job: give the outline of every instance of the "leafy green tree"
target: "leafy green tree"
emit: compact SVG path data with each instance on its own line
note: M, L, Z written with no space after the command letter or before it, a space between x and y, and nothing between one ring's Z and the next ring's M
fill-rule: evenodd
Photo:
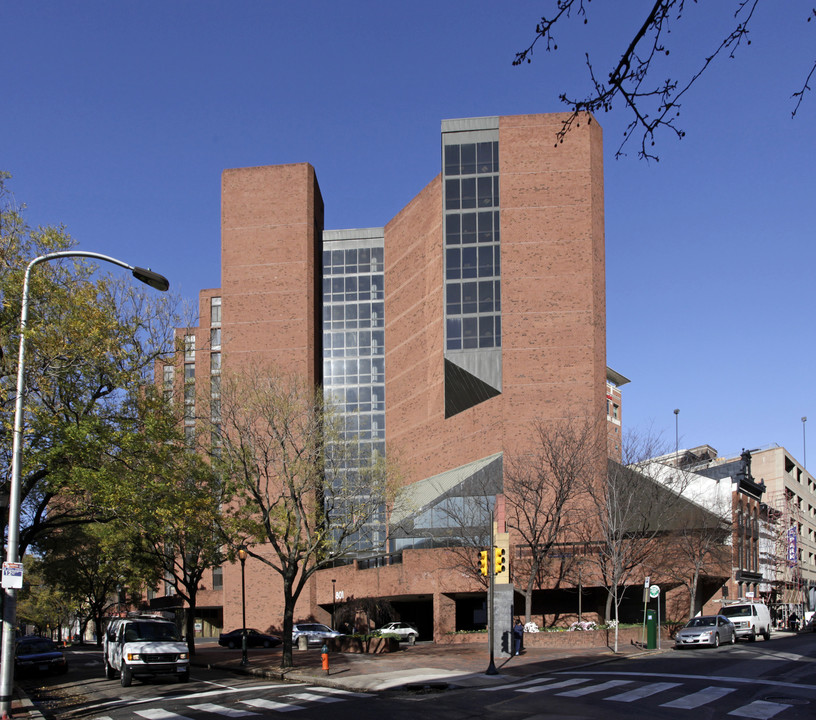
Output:
M172 300L99 272L92 263L63 260L38 265L31 274L26 349L26 394L21 479L21 501L20 556L31 545L64 528L108 518L120 479L113 459L121 455L122 419L125 410L126 388L134 388L151 378L155 359L173 349L169 343L176 320L171 312ZM24 271L30 259L46 253L71 249L76 244L62 227L30 228L7 186L9 174L0 174L0 423L0 476L10 478L21 294Z
M33 555L26 555L23 559L25 580L23 588L20 592L17 607L17 620L20 627L33 625L37 634L42 634L64 626L69 626L76 607L76 598L61 588L48 582L43 571L43 560Z
M205 454L185 445L184 426L177 410L181 404L167 401L161 389L151 386L140 390L131 400L137 409L132 413L134 428L123 427L120 475L125 479L117 499L117 522L128 526L135 537L134 553L157 570L160 577L172 584L176 592L187 604L185 633L191 654L195 652L194 624L198 589L205 571L222 564L227 558L228 549L221 527L222 506L229 500L225 485Z

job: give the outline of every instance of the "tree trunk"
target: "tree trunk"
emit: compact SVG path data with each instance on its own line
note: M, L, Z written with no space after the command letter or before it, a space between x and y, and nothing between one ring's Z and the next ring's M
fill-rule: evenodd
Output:
M295 599L292 594L292 583L288 579L284 578L283 588L284 600L283 627L283 644L281 668L290 668L294 667L293 658L293 645L292 636Z
M196 599L197 594L195 585L189 590L188 607L186 610L185 625L185 632L189 653L191 657L195 655L195 621Z

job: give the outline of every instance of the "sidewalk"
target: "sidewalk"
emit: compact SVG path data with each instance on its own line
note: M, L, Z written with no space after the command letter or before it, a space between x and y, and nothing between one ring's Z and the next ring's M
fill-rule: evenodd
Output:
M241 666L241 651L224 649L217 646L200 646L191 662L195 666L207 666L266 678L300 682L358 692L374 692L400 688L449 687L487 687L514 681L543 673L601 663L619 659L657 653L632 646L621 646L617 656L608 648L549 649L531 648L519 656L507 657L494 656L494 665L498 674L488 675L489 656L487 644L459 645L439 645L428 642L411 646L404 643L398 652L376 655L345 653L329 653L329 674L322 669L320 648L292 652L295 667L284 672L280 668L281 650L251 649L248 653L248 666Z

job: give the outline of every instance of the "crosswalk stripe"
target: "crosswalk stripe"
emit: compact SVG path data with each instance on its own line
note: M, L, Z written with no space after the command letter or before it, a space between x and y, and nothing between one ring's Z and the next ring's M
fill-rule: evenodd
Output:
M342 698L305 692L299 693L287 694L285 697L308 702L316 702L327 703L342 702Z
M736 688L732 688L711 686L695 693L679 698L673 701L662 704L661 707L689 709L695 708L713 701L722 697L736 690Z
M369 698L373 696L369 693L357 692L331 687L325 687L313 686L304 688L308 691L317 691L325 694L336 695L347 697L362 697Z
M302 705L277 702L263 699L251 699L247 700L242 700L241 702L250 706L264 709L273 710L281 712L285 712L302 709Z
M730 715L761 720L766 720L774 716L783 710L792 707L788 704L774 703L766 701L755 701L741 708L738 708L728 713Z
M189 707L194 710L199 710L204 712L217 713L225 717L230 717L235 718L253 716L259 714L252 711L228 707L212 703L204 703L202 704L190 705Z
M136 711L136 714L149 720L192 720L186 716L160 709L145 709L147 710Z
M583 683L589 680L586 678L573 678L549 685L541 686L542 685L537 686L517 689L516 692L532 693L561 688Z
M680 683L662 682L658 683L651 683L635 689L606 698L605 699L610 701L625 702L633 702L681 685Z
M530 680L518 683L508 683L491 687L479 688L480 691L485 691L490 692L508 689L517 689L525 686L536 685L551 681L554 678L538 678L536 679Z
M580 697L591 694L604 691L609 689L623 685L630 684L632 680L613 680L597 685L589 686L559 693L557 693L558 696L571 697Z

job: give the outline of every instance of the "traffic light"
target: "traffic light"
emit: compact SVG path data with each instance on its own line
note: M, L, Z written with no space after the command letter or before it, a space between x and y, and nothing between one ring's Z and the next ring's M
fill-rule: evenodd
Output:
M494 548L494 571L497 575L505 571L506 567L506 552L504 548Z
M483 577L488 575L488 551L484 550L479 553L480 573Z

